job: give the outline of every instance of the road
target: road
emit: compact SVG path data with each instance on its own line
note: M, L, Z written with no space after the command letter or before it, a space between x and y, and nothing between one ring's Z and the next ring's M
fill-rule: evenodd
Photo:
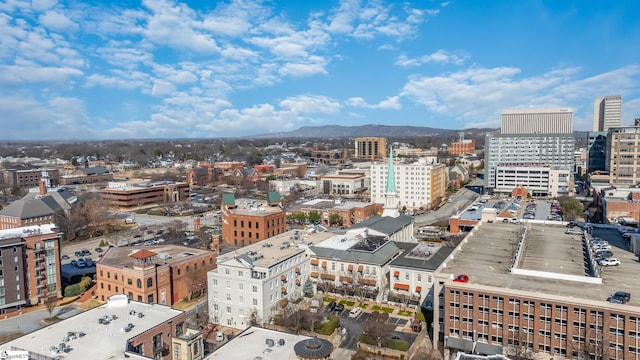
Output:
M424 225L429 225L441 221L447 220L453 215L464 209L480 197L478 193L466 189L462 189L448 198L452 201L435 211L425 215L419 215L414 218L415 226L418 227Z

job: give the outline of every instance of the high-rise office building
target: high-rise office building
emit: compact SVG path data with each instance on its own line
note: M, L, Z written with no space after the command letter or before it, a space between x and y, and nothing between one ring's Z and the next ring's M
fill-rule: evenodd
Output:
M354 142L355 144L355 150L354 159L364 159L368 160L385 158L387 155L386 150L387 142L386 138L378 137L363 137L359 138L356 138Z
M629 126L623 127L609 128L606 140L606 169L609 173L609 182L613 185L635 185L640 183L640 164L637 160L640 155L640 127L634 127Z
M607 96L596 98L594 105L594 112L593 131L598 132L607 131L609 128L621 126L621 119L622 97L621 95L613 95L611 96Z
M546 109L523 109L503 110L502 117L501 134L569 134L573 132L573 110L564 108L550 108Z

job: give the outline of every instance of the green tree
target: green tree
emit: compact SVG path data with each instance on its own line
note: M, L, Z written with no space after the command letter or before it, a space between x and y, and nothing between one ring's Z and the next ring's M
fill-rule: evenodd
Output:
M303 288L303 292L306 297L311 297L314 295L313 284L310 278L307 278L307 279L304 284Z
M561 205L561 209L565 221L572 221L577 219L577 218L582 216L584 212L584 208L582 204L577 200L573 198L566 197L562 197L558 199Z
M317 211L310 211L307 215L309 222L314 223L320 223L321 221L321 214Z
M331 226L336 225L342 225L343 221L342 217L338 214L336 213L332 213L329 217L329 222Z
M294 214L294 218L298 224L304 223L307 219L307 218L306 214L302 212L297 212L299 213Z

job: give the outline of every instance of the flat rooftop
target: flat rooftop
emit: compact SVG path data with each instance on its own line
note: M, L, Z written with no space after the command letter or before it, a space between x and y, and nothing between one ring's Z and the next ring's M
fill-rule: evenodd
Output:
M311 245L315 245L336 235L330 232L320 232L310 233L300 230L291 230L275 236L249 245L235 251L219 255L216 260L218 264L234 259L240 256L249 256L252 262L257 266L268 267L301 251L305 250Z
M241 199L235 199L235 208L229 209L229 213L240 215L263 216L271 215L280 212L284 212L284 210L278 206L272 206L268 204L266 200L250 199L243 198Z
M640 284L635 279L640 270L640 264L634 254L629 251L627 243L615 228L594 228L592 234L608 241L612 247L613 257L620 258L621 266L601 267L601 283L595 278L588 276L583 257L583 241L580 235L565 234L566 226L530 222L518 224L496 222L498 223L485 223L475 229L454 255L453 259L448 260L440 272L454 276L466 273L469 277L468 285L477 288L488 286L536 293L560 300L568 298L580 298L584 301L605 302L608 296L617 291L626 291L632 294L631 301L623 306L640 305ZM519 251L517 274L511 272L512 261ZM518 249L518 240L526 228L526 237L522 249ZM464 287L468 284L456 283Z
M98 263L102 265L120 268L127 266L132 267L134 261L130 255L142 250L151 251L158 254L155 259L155 264L176 264L186 260L191 257L205 255L213 253L211 250L207 250L180 246L172 245L152 245L150 246L111 247L105 252L102 258Z
M294 351L294 345L300 341L311 338L307 336L297 335L256 327L250 327L219 348L209 355L203 360L220 359L271 359L294 360L298 359ZM267 339L273 340L275 344L272 346L267 345ZM280 345L280 340L284 341L284 345Z
M125 295L119 295L117 299L113 296L106 304L84 312L11 341L0 345L0 351L9 350L14 347L55 358L59 357L70 360L101 359L123 359L128 340L174 318L183 312L168 307L156 304L146 304L127 300ZM52 347L58 347L63 343L72 349L68 352L58 353ZM97 322L102 318L112 319L107 325ZM123 330L130 323L134 325L129 332ZM71 333L77 334L75 338L68 338ZM38 358L32 354L31 358ZM139 317L140 312L144 317Z
M0 230L0 239L6 239L19 238L37 235L48 234L58 234L57 228L55 224L43 224L39 225L26 226L17 228Z

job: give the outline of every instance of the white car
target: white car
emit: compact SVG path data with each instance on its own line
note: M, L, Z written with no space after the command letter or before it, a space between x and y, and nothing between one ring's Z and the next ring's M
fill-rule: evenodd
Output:
M596 245L592 246L593 251L606 250L610 250L612 249L610 245L606 245L602 244L603 245Z
M616 266L620 265L620 260L617 258L606 258L599 261L598 262L599 265L604 266Z
M350 318L356 318L363 312L362 308L358 307L354 307L356 308L351 309L348 316Z
M218 341L222 341L224 340L224 336L223 332L219 331L218 331L215 336L215 340Z
M578 229L569 228L564 232L567 234L571 234L582 235L583 233L583 231Z

